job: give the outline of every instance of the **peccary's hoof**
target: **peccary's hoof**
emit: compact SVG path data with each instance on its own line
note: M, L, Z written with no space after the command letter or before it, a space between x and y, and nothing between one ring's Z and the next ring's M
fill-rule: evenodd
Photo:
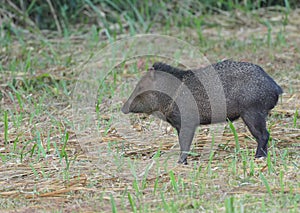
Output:
M255 156L256 159L265 158L267 158L267 155L259 155Z
M256 153L255 157L256 159L261 158L266 158L267 156L267 151L261 151L257 153Z
M267 157L265 156L261 156L259 157L255 157L255 160L253 161L257 162L261 162L265 161Z
M187 160L188 159L183 160L179 159L178 162L178 164L188 165Z

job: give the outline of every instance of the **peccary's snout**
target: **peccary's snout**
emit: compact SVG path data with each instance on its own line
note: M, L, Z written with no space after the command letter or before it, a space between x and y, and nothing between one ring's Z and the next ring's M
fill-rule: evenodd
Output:
M130 112L129 107L129 105L127 101L122 107L121 110L124 114L128 114Z

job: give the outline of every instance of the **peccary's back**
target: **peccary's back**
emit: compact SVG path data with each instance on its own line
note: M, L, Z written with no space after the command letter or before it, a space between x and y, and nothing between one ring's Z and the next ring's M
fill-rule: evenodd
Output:
M278 100L278 96L283 92L279 85L259 66L257 65L245 62L237 62L228 60L214 65L215 70L219 73L220 78L223 84L223 87L225 91L225 95L228 99L232 99L237 100L241 107L250 107L254 105L258 105L264 109L269 110L273 108L276 104Z
M203 79L208 79L205 76L212 72L216 72L222 85L226 102L225 108L226 106L227 117L232 120L238 118L243 110L254 108L258 111L268 112L270 110L276 105L279 96L283 91L276 83L260 66L245 62L237 62L228 60L211 65L203 69L188 71L194 73L194 77L191 73L187 74L188 78L185 83L192 92L196 100L201 118L201 123L211 123L211 101L216 101L214 97L209 97L207 90L207 85L212 84L211 86L213 89L215 81L212 78L212 82L204 82ZM224 103L216 103L220 105Z

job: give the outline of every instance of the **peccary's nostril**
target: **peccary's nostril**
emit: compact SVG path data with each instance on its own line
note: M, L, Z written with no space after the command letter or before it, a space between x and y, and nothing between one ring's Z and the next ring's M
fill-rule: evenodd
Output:
M129 108L126 103L125 103L121 109L121 110L124 114L128 114L129 112Z

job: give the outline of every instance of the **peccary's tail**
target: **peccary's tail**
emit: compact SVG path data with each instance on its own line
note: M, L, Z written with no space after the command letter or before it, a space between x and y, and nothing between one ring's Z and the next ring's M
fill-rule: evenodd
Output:
M282 88L278 85L277 86L276 91L278 95L282 94L283 92Z
M283 92L282 88L274 81L275 85L273 86L275 86L274 91L274 101L271 101L267 107L269 111L270 110L273 109L277 103L279 98L279 94L280 96Z
M274 91L270 94L270 99L273 99L273 101L270 101L266 106L268 107L265 107L269 110L273 109L277 103L280 95L283 93L283 89L270 77L268 78L271 80L272 84L272 91Z
M267 77L271 83L275 93L276 93L277 96L281 95L283 92L282 88L275 82L273 78L272 78L265 72L263 68L257 65L255 65L258 70L260 70L263 74L264 72L265 77Z

